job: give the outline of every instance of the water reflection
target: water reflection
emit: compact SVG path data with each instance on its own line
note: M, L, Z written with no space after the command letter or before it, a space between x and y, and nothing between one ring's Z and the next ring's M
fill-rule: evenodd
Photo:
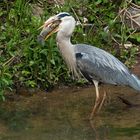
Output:
M88 119L94 104L94 87L78 88L72 89L68 88L62 89L64 90L59 89L47 94L43 92L34 93L33 96L27 97L23 96L19 96L17 100L7 101L5 103L1 103L0 108L0 140L48 140L140 140L140 108L127 108L117 97L118 95L124 97L133 102L137 104L140 100L140 95L136 94L136 92L129 88L111 87L107 87L109 91L110 102L105 104L101 111L99 115L98 115L90 121Z

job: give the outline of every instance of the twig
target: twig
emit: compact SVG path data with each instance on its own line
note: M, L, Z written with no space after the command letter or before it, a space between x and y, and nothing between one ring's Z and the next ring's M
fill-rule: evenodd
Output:
M111 35L111 39L115 42L120 46L122 45Z
M9 60L5 62L2 66L8 65L14 60L16 56L12 56Z
M140 27L140 23L139 23L130 16L128 15L129 13L130 12L126 11L126 15L135 23Z
M76 17L78 21L82 27L83 29L83 25L80 20L74 9L73 9L70 5L71 9Z
M130 5L132 2L132 0L127 0L127 5Z
M117 18L121 16L122 12L125 12L123 11L127 9L125 8L124 8L120 11L119 11L118 15L115 17L113 21L115 22Z
M128 38L138 30L134 30L131 34L131 31L129 35Z
M133 23L133 19L131 13L128 11L126 11L126 17L128 12L130 19L129 17L130 20L132 29L134 29Z
M132 18L135 18L140 17L140 13L134 15L132 15Z
M81 24L86 27L87 26L92 27L94 25L89 23L83 23L85 24Z
M131 3L131 5L139 9L140 9L140 6L137 5L133 3Z

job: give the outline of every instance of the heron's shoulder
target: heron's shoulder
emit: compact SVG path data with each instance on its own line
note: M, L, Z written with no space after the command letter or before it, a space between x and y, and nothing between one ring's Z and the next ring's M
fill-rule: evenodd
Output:
M81 52L82 53L86 53L90 55L90 54L94 55L92 54L96 55L99 55L100 53L103 57L104 55L107 56L111 56L111 54L102 49L101 49L97 47L85 44L78 44L74 45L75 47L75 51L79 53Z
M84 48L89 49L93 49L97 47L85 44L75 44L74 46L78 49L86 49Z

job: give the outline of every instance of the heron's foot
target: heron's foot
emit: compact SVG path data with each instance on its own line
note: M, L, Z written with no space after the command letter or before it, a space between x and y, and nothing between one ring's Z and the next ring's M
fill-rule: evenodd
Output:
M101 109L104 103L106 96L106 92L104 92L104 94L102 98L100 99L101 98L96 99L95 104L92 111L90 116L89 119L90 120L92 120L97 113L99 113L99 112Z

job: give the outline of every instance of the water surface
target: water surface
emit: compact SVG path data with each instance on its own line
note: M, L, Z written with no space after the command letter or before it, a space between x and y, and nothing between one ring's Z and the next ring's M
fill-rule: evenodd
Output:
M18 95L10 96L5 102L0 104L0 140L140 140L140 107L128 107L116 96L120 96L126 99L135 104L140 104L140 94L137 94L137 92L130 88L124 87L109 86L105 86L105 89L103 91L103 87L100 88L100 93L102 93L106 90L108 94L107 99L102 109L98 115L91 121L88 120L90 114L94 104L95 96L94 86L88 86L90 87L78 88L71 88L63 87L65 88L56 89L51 92L34 91L29 97L29 92L24 91L24 95Z

